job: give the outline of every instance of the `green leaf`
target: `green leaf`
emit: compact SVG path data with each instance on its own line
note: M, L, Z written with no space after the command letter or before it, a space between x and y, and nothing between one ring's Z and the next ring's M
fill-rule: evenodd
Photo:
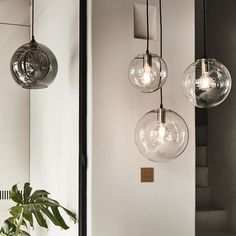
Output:
M60 213L58 209L58 207L51 207L53 213L59 224L59 226L63 228L64 229L69 229L69 228L66 224Z
M14 201L19 204L22 204L23 198L21 193L18 189L17 185L15 185L11 188L13 189L10 191L10 198Z
M13 236L16 230L16 226L13 224L8 220L7 219L4 223L3 227L1 228L1 232L6 235L9 236Z
M44 190L38 190L34 192L29 198L30 203L34 202L37 198L42 197L46 197L50 194L46 191Z
M38 203L42 203L47 206L60 206L60 205L56 200L46 197L39 197L33 202Z
M48 208L44 208L44 207L41 209L44 214L52 221L54 225L59 226L60 226L60 225L57 219L56 218L51 212Z
M20 215L22 211L22 206L16 205L18 206L15 206L11 208L10 209L10 213L14 218L18 218Z
M31 236L29 233L23 230L21 230L20 233L21 236Z
M77 221L77 219L76 214L65 208L61 206L63 210L67 213L67 216L68 214L75 224Z
M18 186L14 185L10 191L10 195L13 201L17 204L10 209L10 214L12 215L9 219L5 221L4 226L0 230L0 236L30 236L29 232L26 232L29 225L33 228L34 226L34 217L37 223L44 228L48 228L46 220L47 218L55 225L65 229L69 228L60 213L59 208L61 207L70 218L75 222L77 221L76 214L67 209L60 205L58 201L48 197L49 193L44 190L38 190L32 193L32 188L29 183L24 183L24 189L23 194L18 190Z
M25 205L28 201L28 197L29 198L32 191L32 189L30 185L30 183L25 183L24 186L24 203Z
M33 215L34 215L36 219L38 224L43 227L46 228L48 228L47 224L40 211L35 209L33 209Z
M30 207L26 206L24 209L23 216L25 219L26 220L29 222L31 227L34 228L33 221L32 211Z
M13 217L9 217L7 220L12 224L14 225L15 221L15 218Z
M28 227L26 222L23 218L22 222L22 226L24 226L27 230L28 228Z

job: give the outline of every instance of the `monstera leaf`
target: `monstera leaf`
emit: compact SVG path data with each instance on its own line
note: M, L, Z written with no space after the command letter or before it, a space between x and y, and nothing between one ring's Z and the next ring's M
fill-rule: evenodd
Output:
M77 219L75 214L69 210L60 205L57 201L49 197L49 193L44 190L38 190L32 193L32 188L29 183L25 183L23 192L19 191L17 185L13 186L10 192L10 196L12 200L17 204L10 209L11 217L4 222L4 226L1 228L0 233L1 236L19 236L17 235L26 236L31 236L27 231L29 227L34 228L34 222L37 222L41 227L48 228L47 220L49 220L56 226L60 227L65 230L69 228L62 216L59 209L63 210L76 224Z

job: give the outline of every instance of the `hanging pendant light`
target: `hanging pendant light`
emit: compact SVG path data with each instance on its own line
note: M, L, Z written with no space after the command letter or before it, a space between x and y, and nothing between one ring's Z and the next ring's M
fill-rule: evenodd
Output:
M47 88L53 81L57 75L58 67L57 61L55 56L51 50L45 46L35 41L34 34L34 0L32 0L32 39L29 43L25 44L16 50L12 57L10 65L11 73L13 77L17 84L19 84L22 88L29 89L38 89Z
M156 110L151 111L145 114L139 121L135 131L135 142L137 147L141 154L150 160L154 162L166 162L175 159L183 153L188 143L189 135L187 126L183 118L173 111L161 108Z
M204 0L204 59L199 59L188 67L185 72L183 77L182 84L182 88L186 97L194 106L201 108L208 108L217 106L221 103L226 99L230 92L232 83L231 76L227 68L222 64L215 59L211 59L207 58L207 41L206 18L207 20L206 11L206 0Z
M146 53L142 54L139 55L134 58L130 64L129 67L128 73L130 82L139 90L142 92L146 93L150 93L155 91L162 87L165 82L167 78L167 67L165 61L160 57L156 54L152 53L149 52L149 5L148 0L146 0L146 6L147 28L147 46Z
M183 118L175 112L164 108L163 106L163 102L162 87L160 90L160 108L156 110L151 111L145 114L139 121L136 127L135 132L135 142L137 147L141 154L145 156L148 159L154 162L166 162L174 159L181 155L184 151L187 146L189 138L189 134L187 125ZM160 54L162 57L162 4L161 0L159 0L160 20Z

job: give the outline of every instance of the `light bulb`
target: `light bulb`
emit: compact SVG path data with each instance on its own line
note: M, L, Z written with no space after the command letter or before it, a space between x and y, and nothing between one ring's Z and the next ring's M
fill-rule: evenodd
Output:
M168 131L165 125L166 124L161 123L159 124L157 124L156 135L156 137L155 137L158 143L163 144L168 135Z
M152 69L148 63L145 63L143 70L143 76L140 78L142 78L142 82L144 86L149 86L154 82L155 78L155 74L152 70Z
M142 92L148 93L153 92L157 90L162 87L165 82L167 78L167 67L163 59L158 56L158 55L150 53L145 53L147 54L141 54L135 57L132 61L129 66L129 71L128 73L130 82L138 89Z
M182 82L182 88L185 95L190 102L197 107L202 108L208 108L216 106L222 103L226 99L230 92L232 83L231 76L228 70L225 66L214 59L199 59L187 68L184 74Z
M164 162L169 161L178 157L185 149L187 145L189 135L187 126L183 118L176 113L170 110L158 109L147 113L141 118L137 125L135 132L135 141L137 148L141 154L150 160L154 162Z
M205 72L196 82L196 84L200 90L204 91L208 91L206 90L214 88L216 87L216 85L213 78L210 76L208 72Z
M210 68L210 64L208 62L206 65L205 60L201 60L201 62L202 76L197 80L196 81L196 87L197 85L199 89L203 91L207 91L208 90L216 87L216 85L213 78L211 77L209 72Z

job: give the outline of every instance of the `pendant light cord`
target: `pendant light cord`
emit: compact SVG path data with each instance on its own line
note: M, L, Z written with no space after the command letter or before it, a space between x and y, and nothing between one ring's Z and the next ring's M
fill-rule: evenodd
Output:
M146 16L147 20L146 18L147 26L146 25L147 29L146 27L147 33L146 31L147 34L147 46L146 53L149 54L149 38L150 40L149 31L149 0L146 0Z
M32 5L31 3L32 11L32 19L31 26L32 24L31 29L32 33L31 31L32 37L33 42L34 40L34 14L35 16L34 7L34 0L32 0Z
M163 29L162 14L162 0L159 0L159 8L160 24L160 56L162 59L163 49ZM163 106L163 91L161 86L160 91L160 107L162 110Z
M206 0L203 0L203 11L204 17L203 15L204 23L203 21L204 27L204 60L207 56L207 4Z

